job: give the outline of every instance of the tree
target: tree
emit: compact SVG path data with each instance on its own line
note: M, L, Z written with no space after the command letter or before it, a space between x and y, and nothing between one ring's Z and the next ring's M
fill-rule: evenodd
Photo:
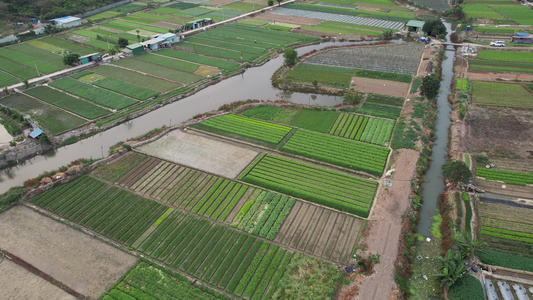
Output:
M445 163L442 167L444 177L454 185L458 183L469 183L472 176L472 174L468 166L464 162L460 161L449 162Z
M382 36L384 40L391 40L393 36L394 31L391 29L383 31Z
M440 273L436 273L433 275L441 278L441 286L446 286L444 287L449 288L452 286L462 277L466 270L466 268L459 252L448 249L445 258L437 257L437 260L442 264Z
M363 95L360 92L352 90L348 90L350 91L346 91L343 97L343 102L346 104L354 105L358 105L363 99Z
M447 35L447 31L446 28L443 23L440 19L435 19L437 20L426 21L422 29L425 32L429 35L433 36L437 36L441 34Z
M138 29L136 31L137 35L137 39L140 43L140 30Z
M283 56L284 56L285 60L285 64L290 67L294 66L297 60L297 55L298 57L297 51L291 48L287 48L289 49L286 49Z
M268 0L267 4L269 5L267 6L273 6L274 4L274 0Z
M65 65L69 65L73 66L78 63L78 58L79 60L80 55L75 53L70 53L72 54L68 54L63 57L63 62Z
M122 47L120 48L125 48L129 43L129 41L125 38L119 38L118 42L118 46Z
M478 239L474 239L472 238L470 233L463 232L459 231L456 237L456 242L459 247L461 250L461 254L463 258L473 259L473 258L475 254L477 250L478 252L480 245L481 247L481 241Z
M440 89L440 81L437 77L436 75L429 75L422 78L422 83L420 88L424 95L430 99L434 99L438 94L438 90Z
M282 0L275 0L278 2L278 6L282 6L281 5Z
M459 20L466 18L466 15L463 10L463 6L459 5L455 5L452 9L445 12L444 15L447 16L452 17Z

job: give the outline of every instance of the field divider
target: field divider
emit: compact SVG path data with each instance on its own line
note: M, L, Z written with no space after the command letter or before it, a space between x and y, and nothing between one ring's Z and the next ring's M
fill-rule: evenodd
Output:
M175 208L168 208L163 215L152 224L136 241L132 243L132 247L134 248L138 248L146 238L154 232L159 226L170 214L174 209Z
M22 94L35 100L48 106L51 106L58 109L63 111L69 114L71 114L80 118L88 122L93 122L100 118L94 119L92 120L79 115L73 112L67 110L58 106L52 104L33 96L26 93L22 92ZM85 125L87 123L80 125L78 128ZM60 133L56 135L60 135L62 133Z
M290 153L280 151L256 144L232 138L195 128L187 127L187 132L206 137L213 138L218 141L229 142L233 144L253 150L267 153L268 154L274 154L288 159L292 159L299 162L308 163L316 167L324 167L327 169L358 177L359 178L374 180L378 180L378 177L360 170L355 170L325 162L320 161ZM389 157L391 152L393 151L389 151ZM390 150L390 148L383 148Z
M243 233L266 242L273 244L314 257L319 258L332 263L339 263L340 261L321 257L320 255L310 254L298 249L274 240L270 240L260 236L252 234L246 231L232 227L223 220L219 221L167 203L150 196L141 195L133 190L131 190L126 187L115 184L110 184L121 190L125 191L160 204L167 207L167 211L163 213L160 219L170 210L179 212L197 219L203 219L213 223L238 232ZM255 188L261 191L266 191L263 187L258 186L242 181L224 177L187 166L184 166L166 159L149 156L145 161L152 159L157 166L158 161L163 161L190 169L199 172L205 173L223 179L242 184L249 187ZM297 200L307 204L310 207L315 206L315 207L324 209L354 218L366 220L366 218L329 207L279 192L273 191L276 194ZM103 236L103 234L90 229L85 229L85 226L80 224L83 229L91 235ZM125 243L121 243L104 236L107 239L113 241L113 244L121 249L129 245ZM150 236L148 232L151 228L150 226L133 244L142 243L141 238L145 235ZM97 180L109 184L107 181L98 177L92 177ZM57 219L64 221L64 219L60 217L54 217ZM133 253L138 254L139 250L134 250ZM188 277L192 276L187 273L183 273ZM157 263L160 264L159 260L154 258ZM200 278L194 278L203 282ZM178 269L172 267L173 271ZM140 151L134 150L133 151L141 153ZM158 219L153 224L157 223ZM178 270L181 273L183 272Z
M293 129L286 134L286 135L281 141L274 149L280 151L287 141L295 134L298 129L297 128L293 128Z
M108 107L103 106L88 99L80 97L76 95L72 94L65 90L46 84L43 86L47 86L47 87L57 91L68 95L74 98L76 98L85 102L87 102L93 105L97 106L101 108L109 111L112 112L112 109Z

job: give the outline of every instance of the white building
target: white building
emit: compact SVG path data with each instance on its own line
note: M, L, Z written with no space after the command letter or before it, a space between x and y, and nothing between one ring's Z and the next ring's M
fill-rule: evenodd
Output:
M80 18L69 16L65 16L67 17L63 17L50 20L51 24L57 26L55 27L68 28L82 25L81 20Z

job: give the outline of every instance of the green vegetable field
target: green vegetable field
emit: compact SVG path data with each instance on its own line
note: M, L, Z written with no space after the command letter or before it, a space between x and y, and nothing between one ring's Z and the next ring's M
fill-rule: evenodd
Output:
M274 147L279 143L292 128L285 126L252 119L231 114L228 114L206 120L200 123L193 125L192 127L232 137L250 140Z
M373 181L362 179L342 173L321 168L272 155L266 155L261 160L255 161L251 168L244 171L239 177L244 181L267 188L317 203L361 216L367 217L377 188L377 183Z
M299 129L294 134L284 145L281 150L290 153L304 156L318 160L352 169L358 171L363 171L379 177L384 170L390 149L366 144L325 134Z

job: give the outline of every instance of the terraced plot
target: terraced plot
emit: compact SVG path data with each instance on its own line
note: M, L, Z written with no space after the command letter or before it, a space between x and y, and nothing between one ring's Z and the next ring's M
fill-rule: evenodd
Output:
M531 218L532 210L528 207L519 207L501 203L492 203L483 198L478 203L479 215L481 222L481 237L486 244L485 248L487 252L479 252L478 254L483 262L485 262L506 267L530 271L533 271L533 252L532 248L533 242L533 222Z
M377 188L377 183L373 181L363 179L303 163L272 155L260 155L239 177L241 180L273 190L284 193L320 204L358 215L363 217L367 217Z
M247 140L265 145L265 146L274 147L292 130L292 128L285 126L257 120L231 114L228 114L206 120L202 122L191 126L195 128L240 139Z
M232 226L248 232L265 238L271 240L276 236L281 226L290 212L295 202L295 199L271 192L256 190L246 203L244 203L239 212L234 219L232 223Z
M338 115L328 133L337 136L339 136L355 140L360 140L364 130L368 122L369 118L367 117L351 114L346 113L342 113Z
M360 236L364 221L353 216L324 208L300 201L297 201L284 223L275 239L275 242L327 260L348 264Z
M0 103L30 116L32 120L39 124L47 133L53 135L68 130L72 129L85 123L85 120L75 115L48 104L36 100L23 94L14 94L16 95L11 95L0 100Z
M359 171L363 171L376 176L380 176L384 170L390 149L387 148L370 145L315 132L299 129L293 135L284 145L280 150L290 153L304 156Z
M313 11L296 9L286 8L280 8L273 11L273 13L293 16L310 18L328 21L333 21L345 23L361 25L382 28L397 30L404 28L404 23L401 22L384 20L362 17L352 16L332 13Z
M60 186L33 198L32 202L67 219L80 224L123 243L130 245L138 238L166 211L167 207L107 184L91 177L83 176L71 183Z
M102 108L91 103L71 96L46 86L42 86L34 88L25 91L25 93L46 102L88 119L94 119L111 113L109 110Z
M84 83L71 78L66 77L55 81L49 85L93 102L106 107L114 109L122 109L137 103L137 101L119 94Z
M275 291L276 285L285 272L292 253L278 246L261 240L247 234L213 222L207 219L177 211L173 211L162 205L90 177L84 176L72 182L55 188L33 198L32 202L59 215L132 247L171 268L175 268L200 279L210 286L224 290L235 295L253 299L270 299Z
M322 52L307 59L306 63L344 67L358 69L381 71L400 74L416 74L423 45L417 44L407 43L409 44L377 46L362 46L334 49Z
M160 201L219 221L224 221L239 202L249 198L256 189L230 180L221 178L188 168L150 157L144 160L116 182L119 185Z
M212 286L219 288L235 295L253 299L270 299L277 283L285 271L292 253L278 246L260 240L254 237L207 220L175 211L164 220L151 235L142 241L138 247L138 250L160 261L166 265L180 270L196 277Z
M136 298L142 296L150 296L156 299L184 299L182 298L205 300L222 298L223 296L218 294L207 288L196 286L186 278L154 265L146 261L141 261L133 268L127 272L123 278L102 297L102 300L121 299L125 299L129 296Z

